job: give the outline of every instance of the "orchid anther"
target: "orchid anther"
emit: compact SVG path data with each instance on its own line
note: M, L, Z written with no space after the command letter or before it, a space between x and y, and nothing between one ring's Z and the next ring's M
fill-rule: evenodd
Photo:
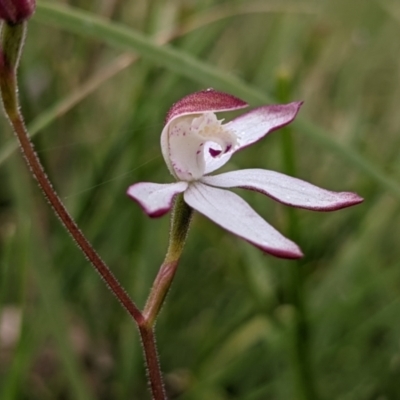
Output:
M245 102L231 95L210 89L188 95L173 105L167 115L165 125L161 134L161 145L162 153L168 168L178 182L167 184L145 182L137 183L128 188L127 194L137 202L150 217L159 217L171 210L175 195L183 193L184 200L190 207L204 215L228 231L244 239L264 251L278 257L287 258L299 258L303 255L299 247L281 234L253 210L242 198L226 189L233 188L244 188L260 192L284 204L299 208L322 211L333 211L360 203L364 200L353 192L335 192L323 189L296 178L272 171L260 169L246 169L214 175L210 174L227 163L231 156L238 151L258 141L271 132L288 124L294 120L303 102L294 102L282 105L269 105L256 108L226 123L218 119L215 113L237 110L248 106Z

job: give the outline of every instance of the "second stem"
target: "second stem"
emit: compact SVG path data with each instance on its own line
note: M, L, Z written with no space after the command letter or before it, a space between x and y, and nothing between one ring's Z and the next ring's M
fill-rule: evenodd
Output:
M291 261L290 266L289 277L287 281L287 289L289 300L294 309L293 334L292 348L294 371L296 383L296 391L299 399L304 400L318 400L311 364L310 340L309 329L306 310L306 304L304 290L304 276L303 265L301 261ZM295 153L291 127L284 127L281 133L281 142L283 161L285 173L292 176L296 176ZM290 77L288 72L283 71L279 75L277 81L277 97L281 103L288 102L290 97ZM296 242L300 242L300 234L299 221L295 210L287 207L288 235Z

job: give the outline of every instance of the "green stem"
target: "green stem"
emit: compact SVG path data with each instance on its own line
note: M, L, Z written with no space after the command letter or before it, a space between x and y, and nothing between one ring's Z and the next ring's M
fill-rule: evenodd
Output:
M290 268L287 286L288 299L294 308L292 355L296 384L296 389L299 400L318 400L311 363L310 335L307 315L306 302L304 288L304 265L301 260L290 262L289 268ZM284 171L289 175L296 176L295 150L291 127L286 127L280 131ZM287 208L288 235L296 242L301 241L301 236L298 216L295 209L291 208ZM280 102L285 103L289 101L290 95L290 80L287 72L283 72L278 76L277 87L277 96Z
M158 273L151 290L143 312L144 317L148 326L153 327L164 301L173 280L188 232L192 213L192 209L185 203L181 194L176 199L172 216L171 223L170 241L165 259Z
M139 326L139 329L142 340L154 400L162 400L166 399L164 387L160 370L157 351L155 346L154 329L155 323L171 285L180 259L189 228L192 213L192 209L185 203L182 194L177 197L175 202L171 220L171 228L169 244L165 259L159 270L154 282L143 312L144 320Z
M303 272L300 268L300 262L295 262L292 267L292 289L291 287L293 305L295 309L293 340L293 357L296 379L296 383L297 391L299 395L299 399L306 400L317 400L318 396L316 391L314 374L312 370L309 327L307 319L303 286L304 286Z

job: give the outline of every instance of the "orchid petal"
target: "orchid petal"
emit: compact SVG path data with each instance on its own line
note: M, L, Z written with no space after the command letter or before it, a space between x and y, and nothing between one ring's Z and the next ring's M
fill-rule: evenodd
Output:
M137 201L144 211L151 217L160 217L169 211L172 207L174 196L185 191L188 186L188 182L178 182L170 184L161 184L145 182L141 182L133 185L128 188L127 193L133 200Z
M286 125L293 121L297 114L303 102L293 102L285 105L270 105L257 108L236 118L225 125L226 129L234 131L238 139L238 145L218 158L214 158L209 154L205 154L205 164L206 162L205 174L211 173L224 165L235 152L248 146L261 139L269 133Z
M288 176L278 172L259 169L246 169L244 170L234 171L214 176L203 177L202 182L212 186L227 188L238 187L258 191L284 204L306 209L320 211L333 211L360 203L364 200L356 194L351 192L335 192L323 189L302 180Z
M247 203L234 193L228 191L215 188L197 182L191 184L184 194L185 202L194 209L201 213L223 228L246 240L262 250L278 257L289 258L300 258L303 254L297 245L283 236L257 214Z

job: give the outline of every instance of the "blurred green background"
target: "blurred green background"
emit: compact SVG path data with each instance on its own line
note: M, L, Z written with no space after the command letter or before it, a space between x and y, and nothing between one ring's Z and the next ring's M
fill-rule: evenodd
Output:
M226 168L261 168L293 172L297 177L335 191L355 191L365 198L364 204L330 214L300 210L295 212L259 194L239 191L259 213L286 236L294 233L306 256L299 263L280 260L266 255L196 214L175 281L157 324L159 352L170 398L184 400L225 400L304 399L298 383L299 372L295 354L296 341L312 369L306 379L317 389L313 399L368 400L400 400L400 158L400 4L398 0L315 0L311 1L193 0L54 0L50 3L39 1L37 12L31 20L19 74L23 110L38 152L56 188L79 225L138 304L142 306L166 250L170 218L150 219L125 194L127 187L136 181L172 182L158 146L164 117L172 103L189 93L211 86L246 99L254 106L267 102L306 101L297 120L287 131L279 131L237 155ZM0 396L1 400L92 399L149 399L137 329L61 227L26 170L5 117L0 117ZM304 303L309 341L302 344L292 298L297 289ZM171 40L172 50L165 51L138 39L137 33L161 42ZM121 23L132 41L124 44L115 34L114 23ZM79 23L73 23L74 12L58 6L69 5L84 13ZM97 17L104 18L103 31L96 29Z

